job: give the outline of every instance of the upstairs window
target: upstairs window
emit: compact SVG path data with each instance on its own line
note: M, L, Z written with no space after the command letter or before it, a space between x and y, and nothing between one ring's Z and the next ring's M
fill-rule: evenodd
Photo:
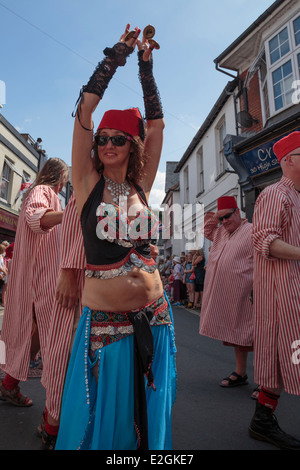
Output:
M184 203L187 204L189 203L189 169L187 165L184 169L183 175L184 179Z
M266 54L267 77L268 87L268 99L266 99L266 90L262 89L265 105L268 101L269 110L265 108L265 116L273 115L293 105L292 96L295 89L292 84L296 81L300 79L300 15L291 20L272 37L267 41L265 46ZM265 81L261 80L261 86L265 85ZM261 78L263 74L261 69Z
M293 26L295 39L295 43L296 45L300 45L300 16L298 16L293 22Z
M273 72L272 73L272 77L274 97L274 102L276 111L291 104L291 97L294 90L292 86L294 79L292 64L292 60L289 60Z
M222 175L227 167L227 161L224 155L224 141L226 134L226 124L224 116L219 122L216 127L215 132L216 130L216 149L217 153L216 157L217 161L217 176L218 176Z
M12 170L11 170L10 166L7 161L4 161L3 169L2 172L1 183L0 198L6 202L10 201L9 200L10 194L10 187Z
M198 176L197 187L197 193L200 194L204 192L204 173L203 154L203 148L201 147L197 152L197 172Z
M272 64L278 60L290 51L290 46L289 41L288 30L286 26L284 29L271 40L269 41L270 59L271 64Z

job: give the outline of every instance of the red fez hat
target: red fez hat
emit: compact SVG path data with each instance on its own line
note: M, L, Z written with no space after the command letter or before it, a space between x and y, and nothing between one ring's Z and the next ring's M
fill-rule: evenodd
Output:
M103 117L99 125L97 130L106 128L115 129L122 131L132 136L141 136L141 126L143 123L141 115L138 108L130 108L132 109L120 110L110 110L104 113Z
M218 211L220 211L226 209L234 209L238 207L236 201L235 197L231 196L225 196L218 198Z
M295 148L300 147L300 131L296 131L284 137L274 144L273 149L276 156L279 162L282 158L295 149Z

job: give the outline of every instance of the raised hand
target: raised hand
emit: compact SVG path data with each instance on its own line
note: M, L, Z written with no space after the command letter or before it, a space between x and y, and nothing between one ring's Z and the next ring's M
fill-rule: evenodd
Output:
M141 42L138 38L137 44L139 51L144 50L143 59L143 61L149 61L151 54L151 52L155 49L159 49L160 47L158 43L154 40L153 41L153 37L155 33L155 28L150 25L143 29L143 37Z
M130 30L130 24L127 24L125 31L122 35L119 41L120 42L124 42L130 47L135 48L136 45L141 31L142 30L137 27L136 26L134 30Z

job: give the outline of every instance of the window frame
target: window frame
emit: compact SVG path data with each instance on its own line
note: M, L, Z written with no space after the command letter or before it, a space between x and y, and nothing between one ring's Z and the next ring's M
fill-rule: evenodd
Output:
M265 54L267 70L266 78L267 80L267 88L269 108L269 116L267 116L266 109L263 110L266 120L295 105L292 101L282 104L284 105L277 109L276 110L273 78L273 73L286 64L291 60L292 72L292 83L300 79L300 73L298 63L298 56L300 53L300 42L297 46L296 41L294 27L294 23L300 16L299 12L298 12L270 36L265 41ZM270 56L270 42L284 30L287 27L290 50L273 63L271 63ZM261 96L263 93L262 87L265 82L260 81L260 88ZM288 93L284 93L284 101ZM293 94L293 88L290 93Z
M204 164L203 147L201 146L197 151L196 155L197 161L197 197L205 191L204 178Z
M13 167L13 162L12 162L5 157L3 163L1 175L1 182L0 197L0 201L5 203L8 204L10 203L11 193L12 184L12 180L14 172ZM2 191L2 187L3 181L7 184L6 197L1 197L3 196ZM9 174L9 178L8 179L4 176L4 172L5 166L7 167Z
M216 162L217 178L224 174L227 167L227 161L224 154L224 139L226 135L226 120L225 113L219 120L215 128L216 140ZM224 131L221 137L221 129L224 128Z
M184 168L183 173L184 191L184 204L189 204L190 193L189 192L189 167L187 164Z

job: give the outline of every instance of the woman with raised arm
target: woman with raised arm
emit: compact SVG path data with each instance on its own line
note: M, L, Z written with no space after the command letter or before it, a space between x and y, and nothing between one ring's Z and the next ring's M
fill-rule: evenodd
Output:
M129 33L129 24L116 46L104 50L105 57L81 92L75 118L72 157L72 178L81 222L87 262L85 284L82 301L83 311L75 340L65 385L60 426L56 449L171 449L171 410L175 397L176 380L174 335L171 309L165 296L157 266L151 257L150 240L154 238L158 223L148 205L149 194L156 175L162 149L164 124L162 108L152 69L152 50L147 39L139 40L140 29L135 28L133 35ZM146 119L146 127L138 108L106 111L94 137L92 115L118 66L123 66L137 44L139 75L143 91Z

